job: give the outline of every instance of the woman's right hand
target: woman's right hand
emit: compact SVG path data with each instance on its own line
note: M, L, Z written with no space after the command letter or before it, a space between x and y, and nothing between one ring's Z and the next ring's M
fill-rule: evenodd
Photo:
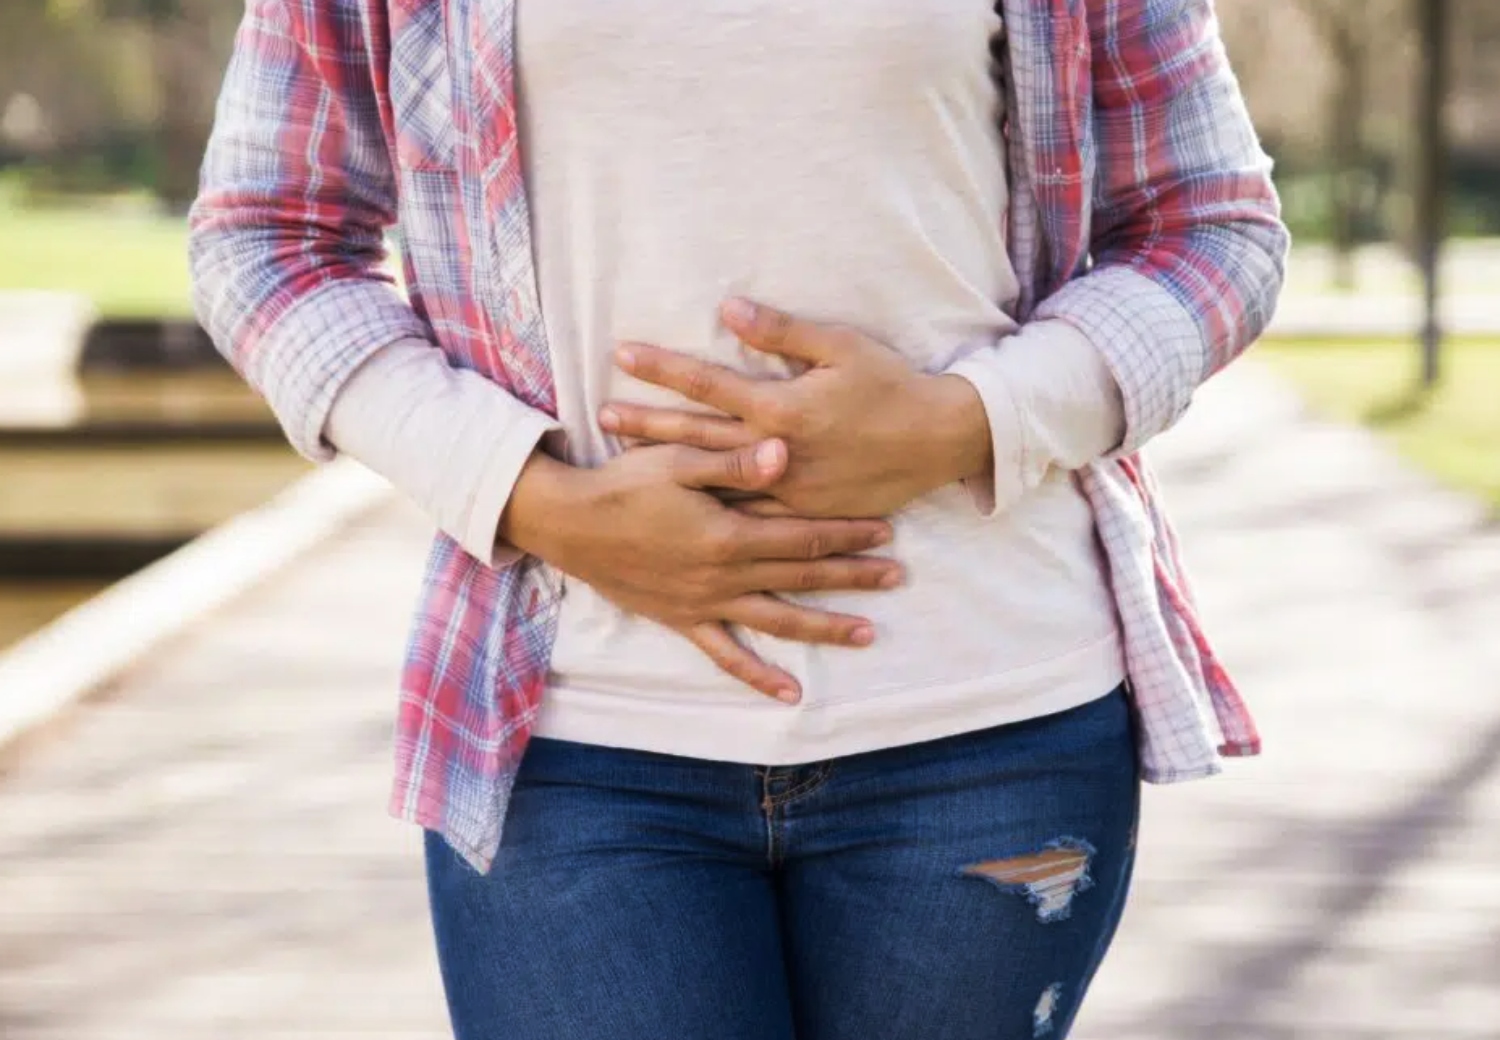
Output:
M813 609L781 600L775 593L894 588L902 579L899 565L890 560L856 555L888 543L892 532L886 521L751 516L722 504L711 491L761 492L781 477L787 465L786 444L774 440L722 453L675 445L636 447L595 470L570 467L537 452L522 472L501 522L502 539L588 584L622 609L653 619L683 634L729 674L776 698L794 703L801 693L793 676L765 662L734 640L727 626L734 623L787 640L860 647L874 640L873 628L865 619Z

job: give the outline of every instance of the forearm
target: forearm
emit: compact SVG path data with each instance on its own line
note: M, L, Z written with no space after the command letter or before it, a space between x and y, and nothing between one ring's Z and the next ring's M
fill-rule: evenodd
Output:
M553 419L525 405L479 374L450 366L441 351L423 340L407 340L382 348L354 373L333 403L325 433L329 442L381 475L431 516L438 526L477 559L498 567L531 548L497 538L500 520L518 486L519 478L547 432L559 428Z
M501 543L544 560L563 570L568 570L567 550L580 506L585 500L589 472L551 457L539 447L527 458L499 520L498 539Z
M954 374L945 373L925 379L923 411L929 419L920 428L918 451L914 452L915 464L931 474L933 485L940 486L981 477L994 467L994 454L990 420L984 398L970 381Z

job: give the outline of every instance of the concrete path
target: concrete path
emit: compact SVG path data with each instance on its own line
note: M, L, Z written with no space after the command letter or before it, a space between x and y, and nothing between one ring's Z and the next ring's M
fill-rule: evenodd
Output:
M1269 753L1216 781L1149 792L1139 883L1119 941L1075 1036L1089 1040L1495 1038L1500 1012L1500 538L1475 507L1403 469L1361 433L1313 423L1266 373L1248 362L1204 391L1186 423L1158 452L1215 631L1261 716ZM102 699L8 756L0 794L0 1030L5 1040L444 1036L444 1021L419 887L416 836L383 817L393 680L421 558L422 526L405 508L385 507L302 567L236 602L126 677Z

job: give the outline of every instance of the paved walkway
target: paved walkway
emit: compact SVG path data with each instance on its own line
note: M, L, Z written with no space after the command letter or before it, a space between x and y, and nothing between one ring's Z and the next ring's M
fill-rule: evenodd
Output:
M8 774L0 778L0 1039L15 1040L280 1040L339 1037L423 1040L445 1036L441 997L424 916L417 834L384 817L394 685L406 622L418 583L425 535L421 520L404 509L389 507L309 557L307 566L247 595L119 683L119 687L0 760Z
M1214 782L1150 791L1138 887L1115 952L1075 1035L1086 1040L1494 1038L1500 1012L1500 536L1468 502L1441 493L1376 450L1363 434L1313 423L1266 373L1248 363L1204 391L1187 423L1159 451L1208 613L1262 718L1269 755ZM122 680L111 694L8 757L0 793L0 1037L10 1040L443 1036L443 1019L417 875L415 835L382 817L394 669L420 562L421 523L402 507L386 507L307 565L246 597Z

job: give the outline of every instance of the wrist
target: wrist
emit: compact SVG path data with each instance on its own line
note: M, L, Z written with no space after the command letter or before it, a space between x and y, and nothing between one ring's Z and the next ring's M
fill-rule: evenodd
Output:
M981 396L974 386L962 376L942 374L922 377L926 380L922 420L929 432L927 458L923 463L933 475L936 487L989 475L994 468L993 443L988 416Z
M571 466L548 455L539 447L529 458L516 482L501 517L497 532L498 539L527 554L535 556L560 568L566 555L571 526L570 519L578 517L586 495L588 471Z

